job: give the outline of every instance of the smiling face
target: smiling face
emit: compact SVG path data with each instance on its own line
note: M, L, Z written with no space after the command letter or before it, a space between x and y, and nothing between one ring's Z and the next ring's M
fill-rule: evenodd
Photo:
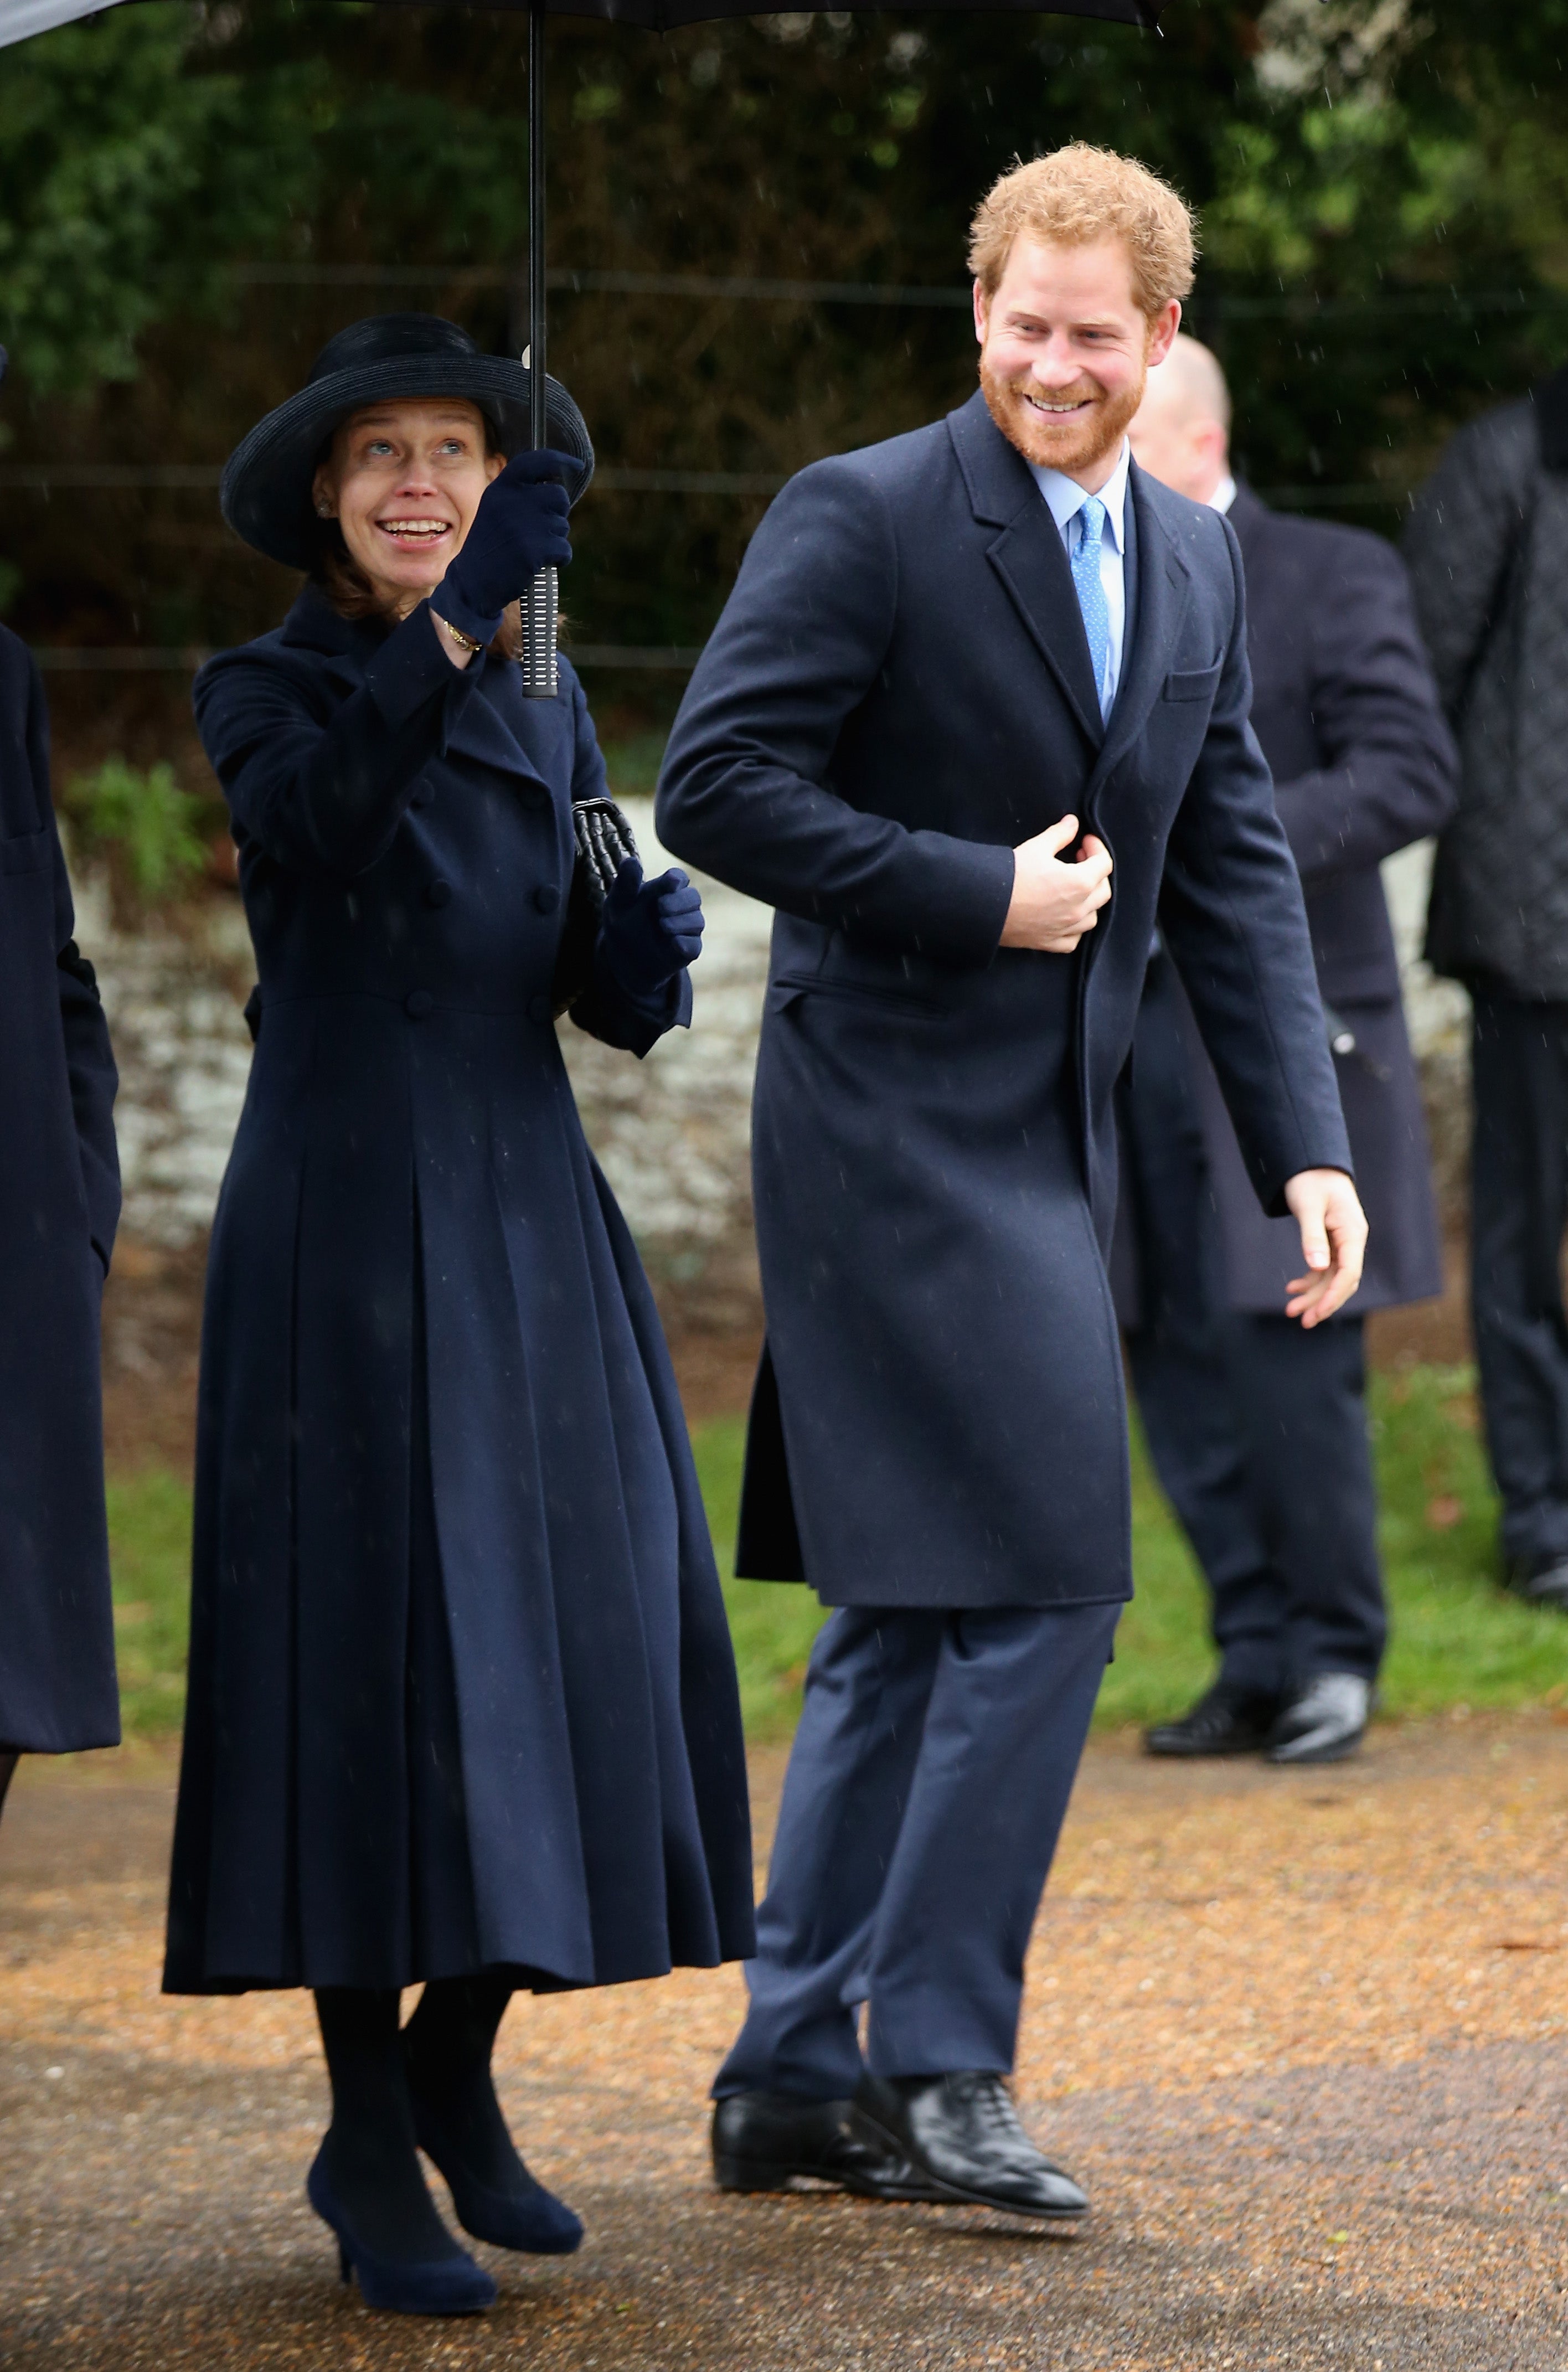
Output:
M317 470L312 494L319 515L337 517L349 556L364 573L383 608L402 616L436 587L463 541L486 486L505 467L503 457L487 453L484 420L476 405L459 400L409 399L366 408L354 414L335 433L328 459Z
M1173 300L1151 320L1136 302L1129 250L1118 238L1067 245L1020 236L1015 240L994 294L988 299L977 282L974 299L981 388L995 424L1028 459L1060 471L1096 492L1113 472L1128 424L1139 408L1147 370L1167 353L1180 320L1180 306Z

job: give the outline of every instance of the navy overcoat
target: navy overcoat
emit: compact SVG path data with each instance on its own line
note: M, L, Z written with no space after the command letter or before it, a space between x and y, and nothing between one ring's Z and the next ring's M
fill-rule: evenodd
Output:
M1127 1056L1157 908L1231 1102L1255 1192L1269 1209L1302 1168L1351 1165L1296 877L1253 732L1239 556L1224 520L1131 470L1135 588L1117 702L1105 727L1063 541L1030 472L976 397L941 424L803 471L764 517L669 741L657 815L667 846L778 909L755 1099L753 1173L770 1351L754 1404L741 1569L809 1580L827 1602L952 1607L1115 1600L1131 1590L1126 1432L1117 1330L1104 1269L1117 1196L1112 1089ZM1072 811L1104 839L1115 859L1113 899L1074 958L999 948L1018 843Z
M229 803L261 984L258 1050L212 1238L201 1379L190 1694L174 1857L166 1986L182 1992L288 1984L389 1986L492 1967L540 1986L617 1982L750 1949L752 1871L734 1665L710 1542L668 1353L628 1231L584 1140L554 1029L552 990L573 862L571 797L603 791L605 773L580 684L565 664L554 703L525 701L515 664L487 656L454 671L422 606L400 627L347 622L308 589L279 631L210 663L196 683L197 721ZM649 1011L597 970L574 1017L606 1041L641 1052L691 1009L685 977Z
M50 797L47 714L36 668L21 641L0 627L0 1121L6 1145L0 1169L0 1749L55 1753L116 1744L120 1736L105 1512L99 1363L99 1305L119 1215L120 1187L112 1115L118 1076L91 969L74 947L72 899Z
M1420 1088L1403 1016L1398 963L1379 869L1381 859L1446 825L1458 800L1458 758L1416 624L1409 578L1399 554L1380 538L1361 529L1275 513L1242 486L1228 514L1241 548L1247 580L1254 727L1274 777L1276 804L1302 878L1319 986L1344 1049L1335 1059L1361 1196L1371 1227L1362 1285L1349 1308L1360 1313L1441 1293L1441 1244ZM1287 1281L1300 1273L1299 1231L1264 1215L1250 1192L1222 1096L1187 1012L1188 1060L1232 1307L1254 1312L1282 1312ZM1136 1323L1141 1303L1132 1227L1120 1230L1115 1274L1125 1320ZM1145 1061L1141 1038L1134 1038L1133 1097L1141 1076L1159 1097L1152 1074L1157 1036Z

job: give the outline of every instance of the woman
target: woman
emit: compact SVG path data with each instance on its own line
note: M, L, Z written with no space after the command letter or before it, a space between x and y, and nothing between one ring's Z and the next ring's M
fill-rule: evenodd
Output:
M167 1990L313 1987L332 2087L332 2118L307 2188L369 2302L412 2312L488 2306L494 2284L450 2236L426 2192L415 2144L443 2172L465 2229L503 2248L566 2250L582 2227L525 2169L491 2084L490 2051L510 1992L624 1982L751 1949L750 1857L737 1686L711 1548L668 1355L626 1227L585 1145L553 1029L554 986L573 866L572 800L603 793L606 776L580 684L563 661L556 698L525 699L517 665L517 599L540 566L568 562L567 509L592 474L592 446L565 390L549 386L552 454L525 453L529 376L433 317L390 315L346 329L321 353L307 387L252 430L225 471L224 516L253 546L311 575L281 630L212 662L196 680L197 723L229 804L259 973L255 1067L215 1224L203 1344L190 1694L171 1888ZM679 873L645 884L633 863L618 875L571 1007L578 1027L640 1054L688 1014L701 906ZM423 1998L400 2034L400 1988L423 1982Z

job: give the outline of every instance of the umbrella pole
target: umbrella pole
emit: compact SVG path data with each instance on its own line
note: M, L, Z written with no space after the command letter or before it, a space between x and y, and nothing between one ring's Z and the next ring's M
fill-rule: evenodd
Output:
M544 7L534 0L528 13L528 87L530 445L537 450L547 446L546 274ZM546 567L534 576L523 599L523 689L528 697L552 700L557 694L558 579L554 567Z

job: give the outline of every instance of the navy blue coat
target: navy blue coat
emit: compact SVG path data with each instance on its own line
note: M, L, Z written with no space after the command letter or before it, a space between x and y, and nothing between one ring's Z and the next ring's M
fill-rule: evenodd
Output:
M202 1357L190 1694L174 1859L166 1985L183 1992L285 1984L396 1985L494 1966L542 1985L610 1982L749 1950L752 1871L734 1665L710 1541L668 1354L630 1236L584 1140L552 1023L552 990L573 862L571 797L603 791L604 770L581 687L567 665L554 703L526 701L515 665L487 657L455 672L422 609L398 628L346 622L308 590L281 630L209 664L196 683L198 724L230 806L261 985L258 1051L214 1230ZM639 1053L690 1009L685 981L649 1011L598 971L574 1009L581 1027Z
M1359 1313L1437 1294L1443 1290L1441 1245L1420 1089L1401 1007L1397 958L1378 866L1383 858L1445 826L1458 801L1458 759L1415 621L1408 576L1397 552L1379 538L1359 529L1274 513L1242 487L1229 513L1246 567L1255 729L1274 777L1276 806L1301 874L1320 991L1354 1045L1335 1060L1369 1237L1363 1284L1351 1307ZM1251 1194L1214 1075L1190 1029L1189 1054L1233 1307L1256 1312L1282 1312L1288 1280L1301 1273L1299 1232L1287 1221L1267 1219ZM1145 1056L1135 1039L1132 1094Z
M117 1074L92 971L74 947L72 899L50 797L47 714L38 673L23 644L0 627L0 1121L6 1145L0 1169L0 1749L54 1753L116 1744L120 1736L104 1498L99 1311L119 1215L120 1182L112 1119Z
M754 1111L754 1181L770 1355L753 1409L744 1569L809 1581L827 1601L957 1607L1109 1600L1131 1593L1125 1419L1117 1331L1104 1268L1117 1195L1112 1090L1129 1048L1157 907L1230 1097L1259 1200L1275 1209L1294 1172L1349 1161L1297 881L1253 733L1239 559L1225 521L1131 471L1136 587L1117 703L1105 728L1062 538L1029 472L977 396L943 423L803 471L766 515L677 719L659 794L660 836L681 855L778 908ZM1104 839L1116 860L1113 900L1075 958L999 949L1017 843L1071 810Z

